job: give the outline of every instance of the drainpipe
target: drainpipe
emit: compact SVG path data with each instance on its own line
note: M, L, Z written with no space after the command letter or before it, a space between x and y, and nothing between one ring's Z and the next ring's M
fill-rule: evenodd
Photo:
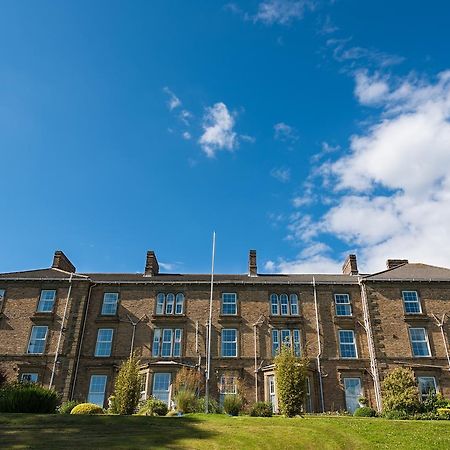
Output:
M448 363L448 369L450 372L450 356L447 341L444 330L444 325L446 318L446 313L445 313L440 321L435 314L432 314L435 320L437 325L440 329L442 338L443 340L446 356Z
M83 318L83 322L79 345L78 349L75 369L71 392L70 396L70 400L73 400L74 393L76 384L81 354L83 341L86 325L92 289L93 287L97 286L97 283L93 283L89 288L85 310Z
M49 389L51 389L53 385L56 369L57 362L59 354L59 351L61 343L67 311L71 293L72 287L72 281L73 273L71 273L69 279L69 287L68 291L64 310L61 322L60 330L58 338L57 347L55 353L49 385Z
M365 328L367 336L370 361L371 372L374 384L376 405L377 411L380 412L382 411L382 405L381 390L378 367L374 342L372 327L370 319L370 313L367 296L366 287L361 277L358 281L361 291L361 298L362 302Z
M314 302L315 308L316 326L317 334L318 352L316 356L317 370L318 372L319 382L320 404L321 412L324 412L324 400L323 385L321 364L322 344L321 345L320 328L319 317L318 304L316 284L315 278L313 275L313 284Z
M257 322L253 324L254 332L254 366L255 388L255 401L258 402L258 374L259 370L258 365L257 341L257 327L263 324L265 319L264 316L260 316Z

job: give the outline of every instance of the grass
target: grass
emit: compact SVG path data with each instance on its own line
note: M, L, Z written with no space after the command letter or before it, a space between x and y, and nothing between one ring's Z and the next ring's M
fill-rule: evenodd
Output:
M269 418L233 417L222 415L189 415L182 417L98 416L44 415L18 414L0 414L0 448L67 449L72 448L93 450L98 448L121 449L187 448L192 449L303 449L410 449L417 448L436 449L450 448L450 421L401 421L366 418L310 416L303 418L287 419L280 417Z

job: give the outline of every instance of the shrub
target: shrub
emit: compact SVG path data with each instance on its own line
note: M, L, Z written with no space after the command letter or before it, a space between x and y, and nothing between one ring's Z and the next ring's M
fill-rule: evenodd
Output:
M175 402L177 411L182 413L186 413L195 412L197 408L197 399L194 392L190 390L186 389L179 389L174 398Z
M271 403L263 402L256 402L252 407L250 411L250 416L255 417L272 417L273 413L272 405Z
M208 409L209 413L218 414L222 413L223 411L222 407L220 405L215 399L211 398L209 398L208 403ZM197 403L195 412L200 413L206 412L205 411L205 405L206 401L205 397L201 397L197 399Z
M367 406L363 406L356 409L353 415L353 416L358 417L376 417L376 415L377 415L375 410Z
M240 396L235 394L231 394L229 395L225 395L223 406L224 412L232 416L238 416L240 411L241 411L243 404L242 400Z
M292 350L286 345L282 345L280 353L275 358L275 374L277 382L277 388L278 400L280 412L288 417L292 417L302 413L303 405L306 393L306 386L307 368L309 363L306 358L301 359L293 355Z
M388 410L383 413L383 417L387 419L396 420L406 420L410 418L410 417L405 411L399 410Z
M166 404L161 400L151 397L144 403L144 404L139 411L138 415L157 416L165 416L168 412L168 408Z
M166 416L169 417L174 417L178 416L178 412L175 410L171 410L167 412Z
M439 408L443 408L447 407L449 402L444 398L442 394L433 392L430 392L426 400L421 403L420 408L421 412L435 412Z
M114 387L114 398L113 405L114 413L124 415L130 415L136 412L139 401L141 389L141 377L139 371L139 366L140 362L134 353L125 361L121 365Z
M75 400L70 400L72 401L68 401L64 402L59 406L58 411L61 414L70 414L73 408L79 404L81 403Z
M197 370L186 367L182 367L177 373L173 385L174 392L176 395L178 391L182 391L187 390L195 393L199 393L201 388L201 384L202 378L201 373Z
M59 400L58 394L54 390L45 388L34 384L13 383L3 385L0 390L0 412L23 413L55 413Z
M369 406L369 402L367 398L363 396L362 396L358 398L358 403L362 406Z
M444 418L448 420L450 420L450 407L446 407L448 408L438 408L437 411L438 416Z
M408 368L400 368L395 369L389 373L383 381L382 386L382 392L384 411L402 411L407 415L418 411L419 407L419 396L417 384L412 370Z
M71 410L70 414L79 415L97 415L102 414L104 413L103 409L99 406L95 404L89 403L80 403Z

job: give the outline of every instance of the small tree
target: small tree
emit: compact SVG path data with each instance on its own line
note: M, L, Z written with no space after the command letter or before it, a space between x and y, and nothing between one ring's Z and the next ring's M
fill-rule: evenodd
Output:
M417 385L413 371L409 368L404 368L400 367L391 371L385 378L382 383L382 394L384 411L401 411L407 414L415 412L419 406L419 394Z
M201 389L201 384L202 378L201 373L197 370L186 367L182 367L177 373L173 384L173 388L175 393L181 390L189 391L195 394L199 393Z
M282 345L280 352L275 358L275 374L276 378L277 394L280 412L288 417L293 417L302 413L304 401L306 393L306 384L308 361L305 357L301 358L294 356L291 348L286 345Z
M121 365L115 384L114 391L114 412L123 415L130 415L136 412L140 398L141 386L141 379L139 371L139 367L140 361L134 353L125 361Z

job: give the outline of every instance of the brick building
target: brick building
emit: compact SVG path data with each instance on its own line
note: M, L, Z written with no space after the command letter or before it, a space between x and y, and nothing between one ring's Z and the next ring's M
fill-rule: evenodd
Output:
M331 275L271 275L257 273L256 252L250 250L248 275L215 275L214 282L211 345L211 395L219 400L228 394L236 392L238 381L248 402L266 400L276 404L276 381L274 376L273 357L282 342L289 342L297 355L307 354L310 361L305 409L311 411L355 409L359 395L366 396L374 408L381 409L380 383L387 371L398 366L411 367L415 372L422 396L426 397L431 387L450 397L449 327L446 314L450 314L450 269L411 263L405 260L387 260L387 270L374 274L359 275L355 255L349 255L343 266L343 273ZM10 379L23 379L54 387L67 399L72 398L106 404L120 363L134 350L142 360L143 396L153 395L170 402L171 382L180 367L187 366L205 372L210 290L210 275L160 273L155 252L148 251L144 273L135 274L79 273L63 252L56 251L51 268L0 274L0 367L6 369Z

